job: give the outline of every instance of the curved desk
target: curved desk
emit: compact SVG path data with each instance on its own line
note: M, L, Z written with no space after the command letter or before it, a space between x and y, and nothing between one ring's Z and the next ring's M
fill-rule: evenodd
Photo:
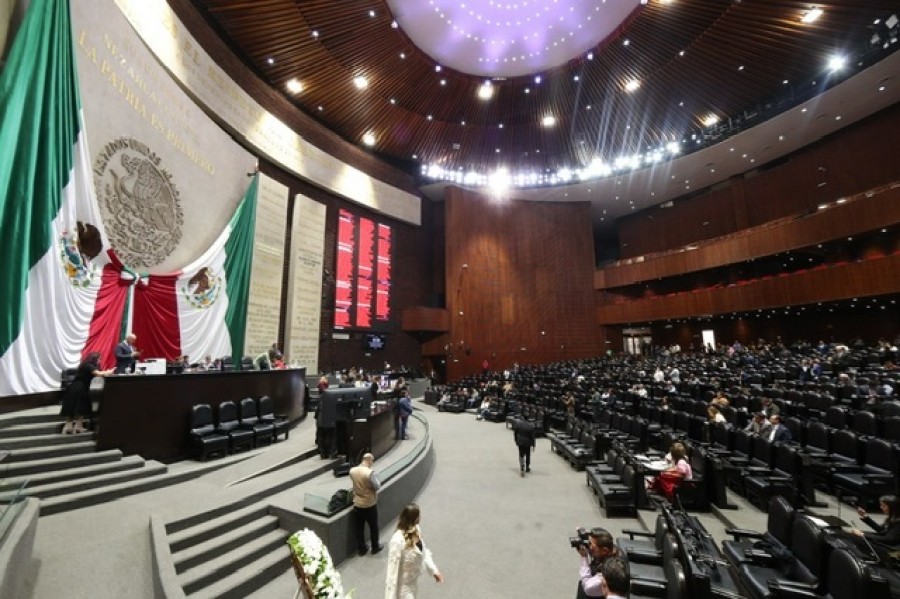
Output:
M291 422L304 418L305 369L223 372L213 371L167 375L131 375L106 377L100 397L100 419L97 441L97 450L119 449L125 454L138 454L145 458L171 462L189 455L189 424L192 405L208 402L215 410L221 402L231 400L237 403L247 397L258 398L266 394L273 399L275 413L286 415Z

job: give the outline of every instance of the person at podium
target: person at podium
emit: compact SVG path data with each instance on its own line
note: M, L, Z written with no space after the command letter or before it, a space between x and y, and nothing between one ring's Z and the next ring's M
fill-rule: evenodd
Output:
M119 374L134 373L136 359L141 354L135 347L136 337L133 333L129 333L122 342L116 345L114 353L115 353L116 365L114 371L115 374Z

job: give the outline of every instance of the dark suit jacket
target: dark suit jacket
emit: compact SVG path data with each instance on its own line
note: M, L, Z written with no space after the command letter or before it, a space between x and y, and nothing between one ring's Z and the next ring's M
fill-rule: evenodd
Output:
M900 520L896 520L892 523L878 524L868 516L862 520L875 531L874 533L866 532L865 536L870 542L879 544L890 548L893 550L900 548Z
M123 374L130 371L133 371L135 360L133 356L134 348L125 341L123 341L115 346L115 352L116 363L115 372L117 374Z
M789 442L792 440L792 435L789 429L783 424L779 424L776 431L774 436L771 440L772 443L776 443Z
M516 420L514 424L514 439L517 446L528 447L536 447L536 436L534 426L532 423L526 420Z

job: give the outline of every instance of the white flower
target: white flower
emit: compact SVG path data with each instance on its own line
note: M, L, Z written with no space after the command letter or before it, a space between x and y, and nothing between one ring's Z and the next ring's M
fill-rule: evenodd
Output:
M287 542L291 549L298 558L303 567L313 591L315 599L343 599L344 595L340 575L335 569L327 548L313 531L304 529L288 538ZM352 592L345 597L351 597Z

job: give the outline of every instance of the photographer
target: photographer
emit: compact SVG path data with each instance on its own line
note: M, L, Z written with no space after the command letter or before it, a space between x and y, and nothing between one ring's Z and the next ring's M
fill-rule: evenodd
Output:
M594 528L589 531L578 529L578 537L570 539L571 544L576 548L581 558L579 573L579 579L577 599L588 597L604 597L606 593L603 587L604 581L601 568L610 557L618 556L618 552L611 534L603 528Z

